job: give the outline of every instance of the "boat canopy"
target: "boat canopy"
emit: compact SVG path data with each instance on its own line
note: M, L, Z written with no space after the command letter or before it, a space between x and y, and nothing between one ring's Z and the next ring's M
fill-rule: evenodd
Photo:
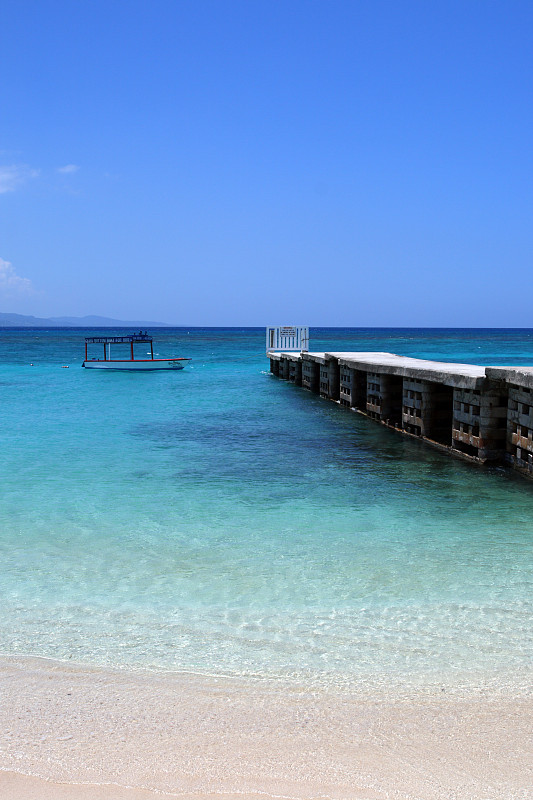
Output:
M134 343L144 343L150 345L150 359L154 361L153 344L153 338L145 331L140 330L139 332L122 336L97 336L85 338L85 363L88 359L88 345L96 343L103 344L103 349L104 361L112 361L111 354L111 344L126 343L130 345L130 361L135 361L134 347ZM93 362L101 359L92 359ZM118 359L122 361L125 359Z
M139 342L153 342L153 337L147 334L147 332L140 331L138 333L122 336L107 336L85 337L85 343L100 343L105 344Z

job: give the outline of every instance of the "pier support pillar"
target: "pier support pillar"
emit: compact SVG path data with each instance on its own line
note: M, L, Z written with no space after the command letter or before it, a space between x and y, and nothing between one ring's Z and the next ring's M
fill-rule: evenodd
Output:
M362 411L366 413L367 393L367 373L347 366L341 363L339 371L339 397L341 405L345 407Z
M367 389L366 408L368 415L393 427L402 427L402 413L403 381L401 376L385 374L376 372L367 372Z
M281 379L288 380L289 378L289 360L282 355L279 361L279 376Z
M289 360L289 374L288 378L290 382L294 383L295 385L302 386L302 362L300 358L298 360L294 359Z
M490 461L496 462L504 460L507 431L507 394L504 386L486 386L481 390L454 389L454 405L452 431L453 449L483 462Z
M381 382L379 373L369 371L367 374L366 411L369 416L374 419L381 420Z
M403 385L403 398L402 421L404 430L410 433L448 446L452 445L453 393L453 388L445 385L423 380L404 378Z
M319 387L321 396L336 401L340 400L340 369L338 359L334 358L329 358L325 364L320 364L320 382Z
M533 390L528 387L516 385L509 386L507 438L507 451L506 460L521 472L533 477Z
M305 354L302 359L302 386L314 392L318 392L320 379L319 370L320 365L315 361L305 357Z
M351 408L353 404L352 400L353 392L354 374L355 370L341 364L339 372L339 396L340 404L345 407Z

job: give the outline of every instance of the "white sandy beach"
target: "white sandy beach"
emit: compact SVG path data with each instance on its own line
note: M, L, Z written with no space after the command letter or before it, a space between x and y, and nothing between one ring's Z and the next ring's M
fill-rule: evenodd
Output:
M149 675L86 669L37 659L3 658L0 667L0 795L3 800L144 800L165 794L182 798L273 798L357 800L393 799L398 800L524 800L532 796L531 699L484 693L468 696L427 695L401 698L315 691L189 675Z

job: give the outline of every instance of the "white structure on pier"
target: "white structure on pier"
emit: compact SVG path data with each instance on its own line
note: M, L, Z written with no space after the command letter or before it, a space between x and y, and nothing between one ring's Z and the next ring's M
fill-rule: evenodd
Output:
M271 326L266 328L266 347L267 353L272 351L295 352L307 352L309 344L309 328L306 326Z

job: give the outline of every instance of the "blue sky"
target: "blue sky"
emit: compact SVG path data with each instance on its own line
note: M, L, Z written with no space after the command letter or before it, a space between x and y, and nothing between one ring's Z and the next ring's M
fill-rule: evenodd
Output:
M98 314L127 319L153 319L183 325L243 325L282 324L397 326L531 326L533 282L532 163L533 4L514 0L415 2L304 0L84 1L21 0L2 4L0 107L0 310L44 316Z

